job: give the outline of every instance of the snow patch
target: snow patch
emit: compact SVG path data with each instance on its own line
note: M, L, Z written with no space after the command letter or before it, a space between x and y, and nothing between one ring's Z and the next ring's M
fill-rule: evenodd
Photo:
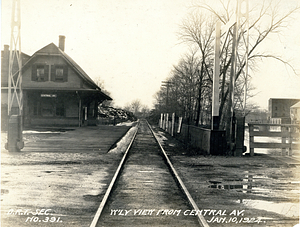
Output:
M124 137L122 137L122 139L117 143L116 147L110 150L109 153L124 153L126 150L134 134L138 128L136 127L138 126L133 126L135 127L130 128Z
M122 122L117 124L116 126L133 126L134 123L136 123L136 121L132 122L133 121L125 121L127 122Z
M24 133L22 134L47 134L51 133L52 134L57 133L61 133L63 132L55 131L35 131L27 130L22 132Z
M155 133L159 142L162 144L165 143L163 142L169 140L165 137L163 132L159 131L156 133Z

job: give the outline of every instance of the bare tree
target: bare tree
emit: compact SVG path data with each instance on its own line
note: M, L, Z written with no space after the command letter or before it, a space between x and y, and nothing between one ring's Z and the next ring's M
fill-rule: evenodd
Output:
M138 99L135 100L130 103L127 103L124 107L124 109L130 112L131 112L136 115L137 114L141 111L141 109L143 106L140 100Z
M94 80L96 84L96 85L100 88L102 92L109 96L111 96L111 93L107 90L105 88L105 84L103 80L102 80L98 77ZM107 106L113 106L114 104L113 105L114 101L112 100L105 100L102 104L102 105Z
M179 38L184 42L198 46L202 57L201 68L200 73L207 73L208 77L212 79L212 66L213 36L214 24L217 19L221 21L224 24L228 23L231 18L235 16L233 12L236 11L232 7L232 1L228 0L229 1L220 0L221 11L214 8L208 4L203 3L195 4L193 8L199 11L194 11L193 16L184 21L180 29ZM266 58L273 58L289 66L294 70L291 64L284 60L280 56L276 56L271 53L267 54L258 52L258 48L262 43L267 42L267 38L272 34L281 32L286 26L286 24L293 14L299 10L299 6L289 9L289 11L281 12L280 4L273 1L262 1L262 3L249 10L249 31L250 35L248 57L250 67L253 67L257 65L257 59ZM223 128L228 121L228 116L226 115L226 111L229 94L229 88L228 83L230 71L232 39L227 37L227 41L224 36L222 41L223 45L223 49L221 57L220 90L220 105L219 114L223 123L219 126ZM238 46L238 58L237 69L235 77L237 87L242 85L243 81L242 74L246 64L244 55L245 51L242 46ZM212 17L207 21L206 17L204 21L205 10ZM239 88L235 90L237 96L244 95ZM241 39L243 33L238 33L238 39ZM235 108L240 108L237 104Z
M184 117L184 121L188 123L195 122L196 125L198 125L200 118L200 114L202 110L202 103L204 98L207 93L206 90L212 87L207 85L210 80L205 72L201 74L201 68L202 60L197 50L192 50L191 48L190 52L181 58L177 65L174 65L169 78L166 82L167 82L168 86L163 86L160 90L156 95L156 108L160 108L162 112L176 113L176 115L180 115Z

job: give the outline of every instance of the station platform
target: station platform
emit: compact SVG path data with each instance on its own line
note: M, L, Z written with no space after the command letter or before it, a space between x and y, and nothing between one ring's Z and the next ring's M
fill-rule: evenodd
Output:
M25 226L89 226L101 200L101 194L114 171L123 154L115 153L108 153L126 133L130 129L132 124L125 124L114 126L110 125L92 126L77 128L36 128L23 131L24 148L20 152L12 153L8 152L4 147L7 140L5 131L1 133L1 226L5 227L14 226L18 227ZM44 214L38 216L38 220L32 218L36 212L42 210Z
M6 134L2 133L1 140L1 226L14 226L18 227L29 226L67 226L89 226L92 221L108 185L122 157L122 152L109 152L130 129L131 125L124 125L116 126L104 125L78 128L54 128L25 130L23 134L25 146L19 153L10 153L3 148L6 141ZM293 226L299 222L299 190L300 180L299 156L296 152L293 156L280 156L276 154L265 154L255 153L254 158L247 155L243 157L208 156L188 154L186 149L173 138L158 128L154 128L173 164L200 209L217 210L225 211L229 214L235 210L244 211L246 218L262 218L262 222L256 226ZM210 226L232 226L232 222L225 225L219 223L211 216L206 216ZM172 209L181 209L179 206ZM39 211L41 215L35 215Z

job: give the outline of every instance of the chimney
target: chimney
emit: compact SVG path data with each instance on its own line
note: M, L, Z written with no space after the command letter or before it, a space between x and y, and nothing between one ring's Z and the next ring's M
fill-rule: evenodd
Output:
M9 45L4 45L4 53L5 55L9 55Z
M65 48L65 36L61 35L59 37L59 47L63 52Z

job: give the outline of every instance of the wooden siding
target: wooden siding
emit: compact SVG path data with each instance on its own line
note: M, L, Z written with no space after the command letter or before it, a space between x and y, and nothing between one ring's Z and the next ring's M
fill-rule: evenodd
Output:
M26 69L23 73L22 87L25 88L40 88L44 89L51 88L91 88L87 84L83 82L83 80L73 68L71 68L63 58L59 56L38 56L31 66L27 68ZM67 73L68 71L67 80L65 81L58 82L56 81L52 81L50 77L51 77L51 66L55 66L53 65L66 65L68 66ZM32 68L36 65L46 65L50 67L47 67L49 71L47 74L49 78L45 81L33 81L32 78Z

